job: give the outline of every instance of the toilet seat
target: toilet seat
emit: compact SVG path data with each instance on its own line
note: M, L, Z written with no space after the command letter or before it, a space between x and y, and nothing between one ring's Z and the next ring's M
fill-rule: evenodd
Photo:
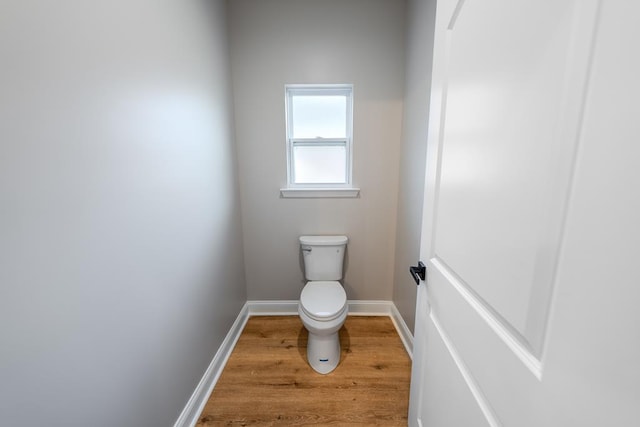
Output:
M330 321L337 318L342 315L347 307L347 300L345 291L338 281L313 281L306 284L302 291L300 298L300 307L303 312L312 319L319 321Z

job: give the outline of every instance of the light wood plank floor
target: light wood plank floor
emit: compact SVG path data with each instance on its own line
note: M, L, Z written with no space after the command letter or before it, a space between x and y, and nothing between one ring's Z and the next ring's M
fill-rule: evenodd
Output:
M221 376L200 417L197 426L246 426L251 425L274 426L319 426L323 425L342 426L407 426L411 361L389 317L371 317L349 316L340 332L341 348L341 362L332 373L325 375L316 374L306 362L307 332L297 316L257 316L250 318Z

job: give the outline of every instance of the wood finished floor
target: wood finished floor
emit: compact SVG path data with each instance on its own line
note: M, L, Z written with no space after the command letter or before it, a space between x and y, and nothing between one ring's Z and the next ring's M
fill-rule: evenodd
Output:
M411 361L389 317L371 317L349 316L340 332L341 350L341 362L332 373L325 375L316 374L306 362L307 332L297 316L256 316L250 318L198 421L197 426L320 426L324 425L339 426L407 426Z

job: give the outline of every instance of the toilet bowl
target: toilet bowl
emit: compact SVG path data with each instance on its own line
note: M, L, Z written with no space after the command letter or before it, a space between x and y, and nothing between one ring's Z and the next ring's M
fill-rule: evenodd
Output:
M304 259L306 283L301 293L298 310L302 323L308 332L307 359L311 367L317 372L323 374L329 373L337 367L340 361L340 350L339 331L346 319L348 312L347 298L345 290L339 281L342 277L342 271L345 248L348 240L346 236L300 236L300 242Z
M303 289L298 306L298 312L302 322L308 333L307 359L311 367L318 373L327 374L336 368L340 360L340 354L339 331L345 322L348 312L346 293L338 281L317 281L307 283Z

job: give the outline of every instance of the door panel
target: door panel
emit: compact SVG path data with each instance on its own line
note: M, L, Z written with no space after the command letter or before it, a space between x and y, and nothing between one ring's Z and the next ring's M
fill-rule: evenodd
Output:
M437 267L431 268L428 287L439 288L436 295L429 298L431 304L430 323L437 323L439 333L451 342L460 363L466 369L470 392L476 399L476 406L483 408L493 408L487 413L493 413L495 404L499 402L500 412L488 418L491 425L518 425L518 415L526 412L531 399L535 398L539 391L540 378L542 378L542 364L516 341L510 339L509 331L501 330L499 324L492 325L491 320L483 316L451 283L445 272ZM525 399L518 393L506 392L526 388L527 394ZM426 355L430 355L431 346L428 346Z
M422 285L418 290L418 302L416 314L415 335L423 338L416 341L414 347L414 355L424 354L428 358L429 364L428 369L425 363L414 363L412 374L411 385L412 404L410 405L409 424L413 426L425 426L429 425L442 426L491 426L498 425L487 420L493 420L492 415L485 416L474 395L468 386L469 377L465 378L469 371L461 367L462 362L450 339L444 335L440 326L426 302L426 289ZM480 401L485 402L484 398L480 397Z
M640 273L636 267L640 237L640 153L637 99L640 95L640 55L634 44L640 37L640 27L633 22L640 12L640 4L613 0L561 0L550 2L515 0L440 0L437 5L421 257L427 263L427 282L420 285L417 304L409 425L430 426L631 426L640 425L640 368L640 311L636 307L640 297Z
M555 265L553 261L558 255L561 228L573 165L576 139L563 138L562 126L578 131L579 117L565 110L581 105L581 93L577 93L578 99L570 99L572 84L584 84L579 80L569 80L573 68L584 69L588 63L588 50L568 63L567 59L572 48L573 22L578 16L573 0L556 2L552 13L539 2L485 0L459 2L456 16L449 19L446 47L447 69L444 83L446 111L441 139L442 149L436 215L434 254L472 295L525 346L536 356L540 355Z

